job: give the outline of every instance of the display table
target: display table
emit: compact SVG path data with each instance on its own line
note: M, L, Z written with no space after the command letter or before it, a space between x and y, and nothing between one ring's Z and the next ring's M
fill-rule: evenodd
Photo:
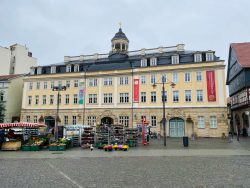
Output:
M20 150L21 146L21 141L7 141L9 142L4 142L2 145L1 150L6 151L11 151Z

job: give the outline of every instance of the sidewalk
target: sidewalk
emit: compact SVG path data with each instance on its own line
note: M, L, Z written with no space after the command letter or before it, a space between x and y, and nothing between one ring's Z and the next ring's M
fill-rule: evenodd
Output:
M64 151L50 151L46 150L29 152L19 151L0 151L0 159L38 159L61 158L73 158L96 157L128 157L151 156L159 157L172 156L215 156L219 157L228 156L234 156L245 155L250 156L250 138L242 138L239 143L235 138L232 143L228 143L228 140L219 139L211 138L204 138L193 141L189 141L189 147L184 148L182 144L182 139L173 139L167 138L167 147L163 147L163 140L151 140L149 145L145 146L139 144L139 147L131 148L127 151L118 151L106 152L102 150L95 149L94 151L86 150L81 149L83 148L74 148Z

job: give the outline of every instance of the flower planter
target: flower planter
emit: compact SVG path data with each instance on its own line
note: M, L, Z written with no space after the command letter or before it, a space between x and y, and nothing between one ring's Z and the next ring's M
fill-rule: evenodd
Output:
M40 150L40 146L36 145L34 146L30 146L30 151L39 151Z
M66 145L58 145L57 148L58 151L65 151L66 149Z
M26 145L23 145L21 149L23 150L21 151L30 151L30 146Z
M57 146L56 146L52 145L54 146L49 146L49 151L57 151L57 149L58 151Z

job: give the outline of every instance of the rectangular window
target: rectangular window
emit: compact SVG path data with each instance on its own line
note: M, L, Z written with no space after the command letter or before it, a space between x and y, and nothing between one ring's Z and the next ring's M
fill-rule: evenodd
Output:
M151 126L156 126L157 124L156 116L151 116Z
M66 94L65 97L65 104L69 104L69 94Z
M50 95L50 105L54 104L54 95Z
M197 102L203 102L203 91L201 90L197 90Z
M26 121L29 122L30 122L30 116L28 116L30 115L26 116Z
M155 103L156 101L156 92L151 92L151 102Z
M37 94L35 97L35 105L38 105L39 103L39 96Z
M147 59L145 58L146 59L141 59L141 67L147 67Z
M141 75L141 84L146 84L146 76L145 75Z
M141 122L144 120L146 123L146 116L142 115L144 116L141 116Z
M74 87L78 87L78 80L74 80Z
M88 86L93 87L97 86L97 78L90 78L92 79L88 79Z
M44 106L46 103L46 95L43 95L42 100L44 101L42 102Z
M112 77L108 77L104 78L104 80L103 85L107 86L111 86L112 84Z
M162 83L166 83L167 81L167 75L166 74L162 74L161 77L161 79Z
M29 90L32 90L33 88L33 83L31 82L29 82Z
M198 116L198 128L205 128L205 123L204 116Z
M190 82L191 80L191 76L190 72L186 72L185 75L185 82Z
M54 81L51 81L51 89L55 88L54 87Z
M72 116L72 121L73 119L72 124L75 125L76 125L76 119L77 121L76 116Z
M58 81L58 87L61 88L62 86L62 81Z
M179 102L179 91L173 91L173 102Z
M66 72L71 72L71 65L67 65L66 68Z
M74 72L79 72L79 65L74 65Z
M87 119L89 127L90 126L95 126L96 122L96 116L88 116Z
M32 96L28 96L28 105L31 105L32 103Z
M34 116L34 123L37 123L37 116Z
M210 116L210 128L217 128L217 120L216 116Z
M40 82L37 82L36 85L36 89L40 89Z
M74 101L73 99L73 104L78 104L78 94L74 94L74 99L73 97Z
M197 81L201 81L202 79L202 72L201 71L197 71L196 74L196 79Z
M68 116L64 116L64 125L68 125Z
M178 73L177 72L173 72L173 80L172 78L173 82L173 83L177 83L178 81Z
M120 85L128 85L128 77L120 77Z
M58 103L61 104L61 94L59 94L59 96Z
M162 99L162 103L163 101L167 102L167 91L165 91L165 96L162 90L161 95Z
M191 90L185 90L185 101L187 102L191 102Z
M175 55L171 57L172 63L173 64L179 64L179 56L177 55Z
M157 83L156 82L156 76L157 75L153 74L151 76L151 84Z
M194 54L194 62L201 62L202 60L202 54Z
M44 89L47 89L47 81L44 81Z
M121 124L127 127L129 126L129 116L119 116L119 124Z
M210 52L208 53L206 53L206 61L213 61L214 59L214 54Z
M120 93L120 103L128 103L129 101L129 93Z
M51 68L51 74L56 73L56 68L57 67L53 66Z
M104 103L112 103L112 93L105 93L104 96Z
M69 88L70 88L70 81L68 79L66 82L66 87Z
M154 57L150 59L150 66L157 66L157 58Z
M146 102L146 92L141 92L141 102L144 103Z
M89 103L92 104L96 104L97 102L97 94L89 94Z

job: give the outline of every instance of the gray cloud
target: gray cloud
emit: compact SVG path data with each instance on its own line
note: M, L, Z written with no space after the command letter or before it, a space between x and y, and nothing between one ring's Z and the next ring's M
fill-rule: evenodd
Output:
M186 43L186 49L193 50L206 50L211 49L215 50L217 55L223 59L227 60L229 43L234 42L242 42L249 41L250 29L249 21L250 13L248 10L250 6L250 0L212 0L208 1L194 0L129 0L93 0L89 1L77 0L73 1L65 0L38 0L34 1L30 0L1 0L0 7L0 46L8 46L15 43L26 44L37 58L40 65L62 62L65 55L74 55L100 53L107 53L110 49L110 40L117 31L119 20L123 23L123 29L130 41L130 50L134 50L144 48L151 48L161 46L168 46L175 45L179 43Z

